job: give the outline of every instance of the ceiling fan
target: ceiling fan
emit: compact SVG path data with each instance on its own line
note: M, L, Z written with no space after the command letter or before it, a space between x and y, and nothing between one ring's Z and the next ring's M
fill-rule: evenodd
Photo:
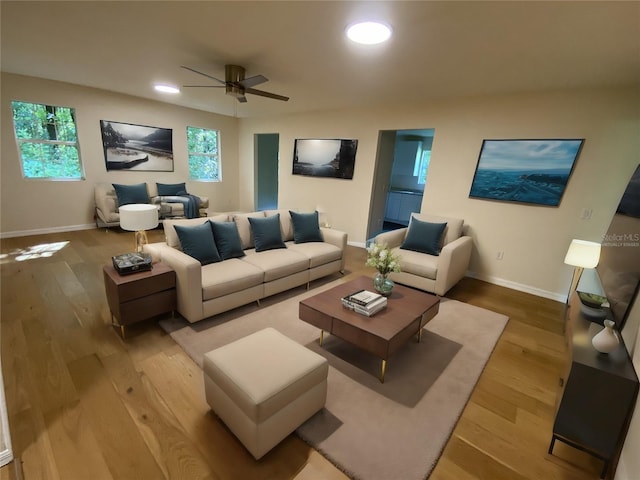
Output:
M252 94L283 101L289 101L288 97L252 88L269 80L262 75L256 75L245 79L245 68L237 65L225 65L225 79L224 81L207 74L186 66L181 67L185 69L204 76L221 84L222 85L184 85L184 87L215 88L225 88L227 94L233 96L241 103L246 103L247 101L245 94Z

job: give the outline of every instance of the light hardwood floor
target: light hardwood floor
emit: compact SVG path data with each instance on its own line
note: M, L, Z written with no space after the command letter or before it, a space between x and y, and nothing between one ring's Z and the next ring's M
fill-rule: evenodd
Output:
M63 480L108 479L140 480L153 479L343 479L345 475L293 434L260 461L256 463L212 413L205 401L200 369L153 320L131 327L128 340L122 340L111 326L102 277L102 267L113 255L132 250L133 234L115 229L61 233L1 240L1 351L11 438L16 462L0 469L0 479L59 479ZM430 479L443 480L558 479L579 480L598 478L600 463L585 454L557 443L554 457L547 455L564 344L561 329L562 304L472 279L466 278L446 296L509 315L509 322L486 367L471 398ZM347 274L372 272L364 267L365 250L349 246L347 254ZM52 255L16 261L34 246L69 242ZM162 233L159 229L150 233L150 241L161 241Z

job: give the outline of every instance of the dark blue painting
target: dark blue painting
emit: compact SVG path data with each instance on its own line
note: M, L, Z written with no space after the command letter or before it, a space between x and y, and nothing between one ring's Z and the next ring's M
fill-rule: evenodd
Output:
M485 140L484 139L469 196L475 198L517 202L558 207L584 140L580 139L546 139L544 140Z

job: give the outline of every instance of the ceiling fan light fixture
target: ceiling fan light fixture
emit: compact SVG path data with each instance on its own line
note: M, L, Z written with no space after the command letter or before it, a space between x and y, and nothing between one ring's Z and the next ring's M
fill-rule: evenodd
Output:
M382 43L386 41L391 37L392 31L390 26L379 22L366 21L352 24L348 27L346 33L348 38L354 42L366 45L373 45Z
M173 86L161 84L157 84L153 86L155 90L162 93L175 94L180 93L180 92L179 88Z

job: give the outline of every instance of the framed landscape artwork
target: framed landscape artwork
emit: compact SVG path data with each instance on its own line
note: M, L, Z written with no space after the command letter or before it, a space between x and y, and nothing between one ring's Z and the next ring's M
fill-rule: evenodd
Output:
M300 175L349 179L353 178L356 153L358 140L352 139L296 139L294 143L294 151L292 175Z
M172 129L137 125L101 120L100 123L106 167L107 171L115 170L148 171L174 171L172 144Z
M484 140L481 149L469 196L475 198L524 203L558 207L585 139L534 139L532 140Z

